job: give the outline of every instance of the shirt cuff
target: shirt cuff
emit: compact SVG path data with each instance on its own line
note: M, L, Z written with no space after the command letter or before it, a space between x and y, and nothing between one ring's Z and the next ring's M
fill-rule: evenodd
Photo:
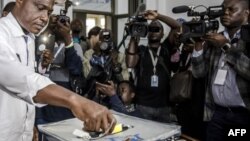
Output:
M54 82L53 82L48 78L39 74L34 73L34 74L27 76L27 81L30 92L29 90L30 95L29 93L31 99L25 99L34 105L38 107L41 107L47 105L45 104L36 103L33 101L33 97L36 96L37 92L42 89L48 86L48 85L55 84Z

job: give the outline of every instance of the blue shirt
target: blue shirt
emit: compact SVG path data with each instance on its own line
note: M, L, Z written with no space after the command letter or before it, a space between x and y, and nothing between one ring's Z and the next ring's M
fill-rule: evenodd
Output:
M228 63L224 62L224 59L226 55L225 53L222 53L219 61L217 69L213 75L212 77L213 81L212 86L212 92L215 103L221 106L230 107L242 106L245 107L245 105L242 98L241 97L236 81L236 73L235 71ZM219 69L226 70L227 70L227 73L224 85L220 85L214 84L215 79L218 71ZM233 39L230 39L227 31L225 30L223 33L226 38L231 41L235 38L240 38L240 30L237 31L234 36ZM234 43L233 42L232 47L236 47L238 43Z

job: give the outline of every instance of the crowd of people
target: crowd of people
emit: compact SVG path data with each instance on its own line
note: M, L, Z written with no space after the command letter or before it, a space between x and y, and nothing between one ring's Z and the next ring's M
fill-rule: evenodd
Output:
M33 0L18 0L7 4L3 10L0 20L0 63L2 67L0 77L0 137L0 141L38 141L42 138L37 129L37 125L54 122L76 117L84 122L84 129L90 131L107 131L111 132L117 121L109 109L132 116L164 123L172 123L181 125L182 133L200 140L213 141L226 141L228 133L230 128L245 129L250 128L250 51L247 47L248 43L241 38L241 26L248 24L249 10L249 0L224 0L222 4L224 13L220 16L220 22L224 28L223 32L212 31L201 37L193 38L185 42L180 40L182 33L182 25L185 20L177 20L153 10L147 10L139 14L149 21L146 45L140 45L140 36L132 36L124 52L120 52L113 41L113 32L109 29L103 29L97 26L93 27L89 32L86 38L82 36L84 26L79 18L72 21L60 21L58 16L51 14L53 10L54 0L37 1ZM187 71L192 72L192 98L179 102L170 101L171 81L174 73ZM164 40L164 23L169 27L170 31ZM50 141L49 137L43 139ZM19 72L15 73L17 68Z

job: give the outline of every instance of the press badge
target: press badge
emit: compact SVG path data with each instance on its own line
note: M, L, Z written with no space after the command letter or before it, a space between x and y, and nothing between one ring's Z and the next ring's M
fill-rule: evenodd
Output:
M224 85L226 79L227 71L228 70L225 70L219 69L216 76L214 83L215 84L220 85Z
M151 87L158 87L158 76L157 75L153 75L152 77L151 75Z

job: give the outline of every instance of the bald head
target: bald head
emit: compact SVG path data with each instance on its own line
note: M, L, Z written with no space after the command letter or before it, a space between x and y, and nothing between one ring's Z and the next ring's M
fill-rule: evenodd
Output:
M48 21L49 17L53 10L54 0L16 0L16 4L12 13L13 13L13 15L24 30L25 31L30 32L36 34L38 33L44 28Z

